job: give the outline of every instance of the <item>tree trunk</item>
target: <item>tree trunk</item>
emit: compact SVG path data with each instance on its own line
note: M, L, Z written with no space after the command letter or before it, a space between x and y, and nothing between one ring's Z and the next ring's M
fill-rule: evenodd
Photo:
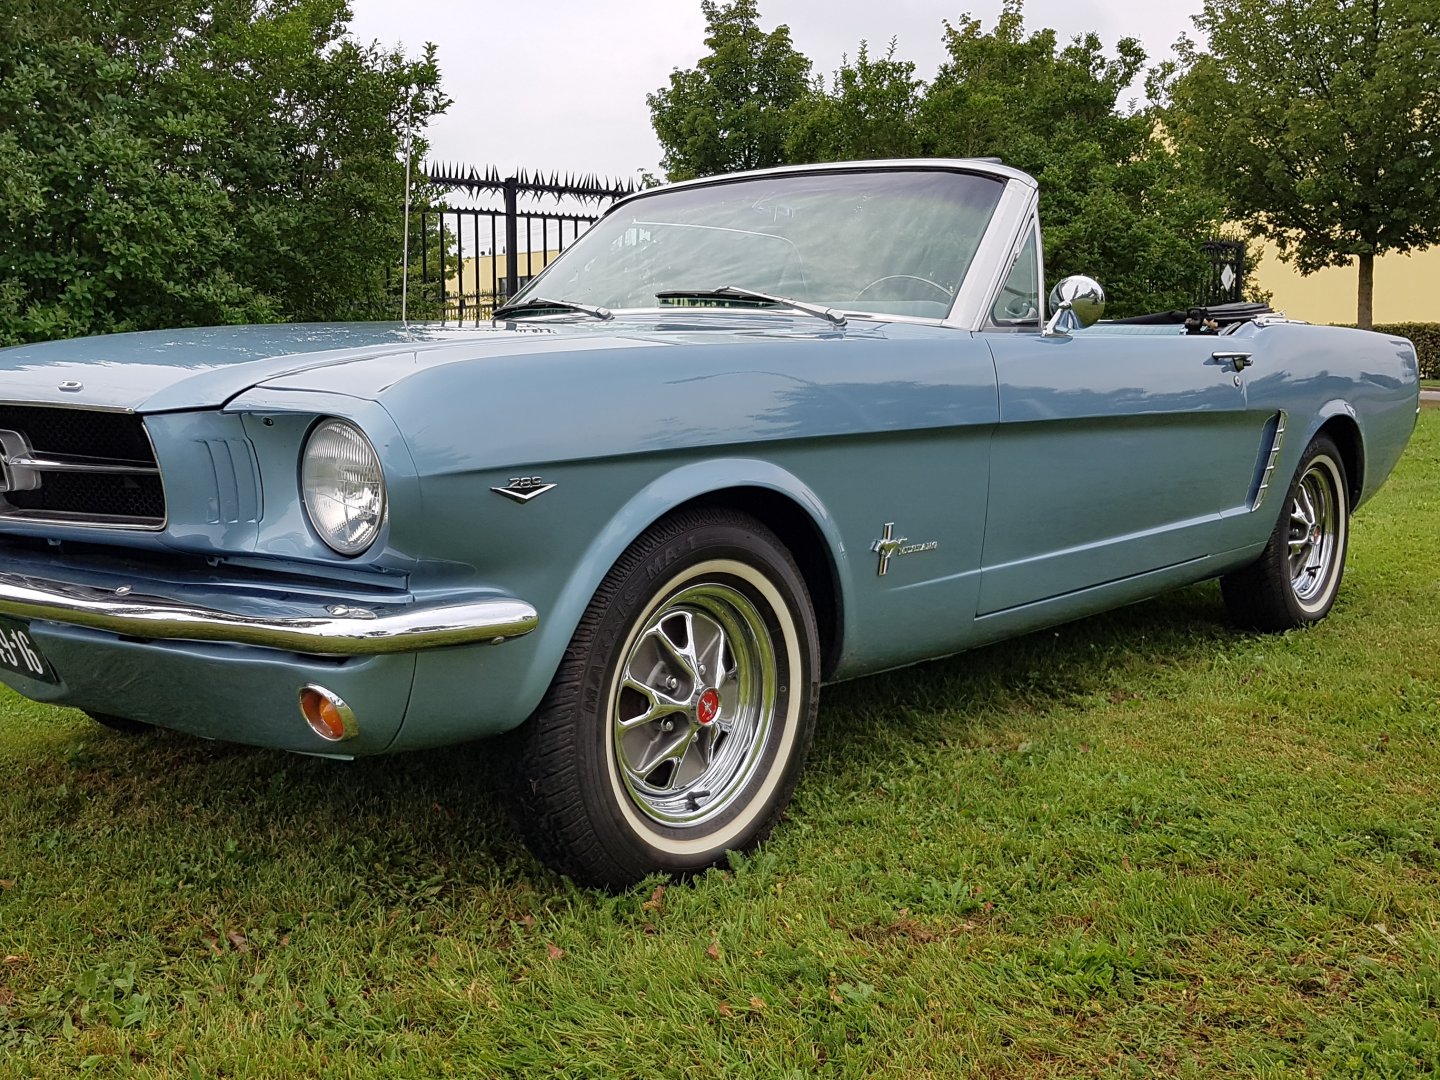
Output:
M1357 323L1359 328L1371 331L1373 324L1374 255L1367 253L1359 256Z

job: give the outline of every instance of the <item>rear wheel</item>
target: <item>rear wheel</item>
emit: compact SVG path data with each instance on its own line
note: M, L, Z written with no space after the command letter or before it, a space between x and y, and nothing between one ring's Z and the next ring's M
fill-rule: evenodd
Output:
M1343 460L1334 442L1323 433L1314 439L1304 454L1272 535L1261 557L1248 567L1222 578L1222 594L1232 617L1243 627L1267 631L1279 631L1308 625L1323 619L1332 607L1341 582L1348 545L1349 491Z
M800 571L779 540L757 521L737 512L717 508L685 512L660 523L635 542L606 577L583 617L547 696L521 733L515 802L517 823L535 854L553 867L585 883L621 889L654 872L685 874L703 869L764 840L787 804L810 746L818 697L818 645L814 614Z

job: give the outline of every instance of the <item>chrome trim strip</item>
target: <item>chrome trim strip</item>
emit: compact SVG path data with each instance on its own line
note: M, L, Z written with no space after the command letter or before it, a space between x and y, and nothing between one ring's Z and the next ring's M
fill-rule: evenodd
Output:
M1261 480L1250 507L1251 512L1258 510L1265 499L1274 472L1277 466L1286 431L1287 413L1282 409L1276 415L1276 427L1267 461L1261 476Z
M9 458L11 464L49 472L141 475L159 475L159 467L113 459L89 459L74 457L44 457L33 453Z
M476 643L497 643L531 632L539 625L536 608L520 600L498 597L450 603L318 608L295 604L293 615L259 617L191 605L177 600L0 572L0 614L31 620L53 621L137 638L221 642L250 645L323 656L377 655Z
M104 530L125 530L151 532L163 531L166 526L163 521L158 523L152 518L129 517L122 515L98 515L67 511L30 511L0 506L0 523L19 523L29 525L45 525Z
M72 401L68 399L53 400L49 399L0 399L0 406L32 407L39 408L62 408L68 410L131 415L135 415L135 409L129 407L96 405Z
M908 158L864 161L822 162L783 166L716 175L677 182L635 192L615 202L602 217L632 202L659 192L721 184L779 175L832 172L839 173L901 171L946 171L984 175L1007 181L1017 181L1038 190L1038 181L1022 171L984 158Z

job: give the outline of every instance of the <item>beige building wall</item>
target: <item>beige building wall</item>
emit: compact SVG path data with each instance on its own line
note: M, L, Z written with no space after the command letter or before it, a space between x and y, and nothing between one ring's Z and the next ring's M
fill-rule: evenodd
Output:
M509 271L509 257L505 254L465 258L459 274L451 274L445 284L447 297L459 296L462 278L464 292L467 297L478 296L489 298L492 282L498 282L502 288ZM520 252L516 254L516 266L518 275L522 281L537 274L559 255L559 249L548 251Z
M1355 323L1357 308L1358 270L1353 260L1349 267L1331 267L1303 278L1293 266L1281 261L1274 246L1269 243L1252 280L1262 289L1272 293L1271 306L1290 317L1314 323ZM1373 316L1375 323L1418 322L1440 322L1440 246L1410 255L1386 255L1376 259Z

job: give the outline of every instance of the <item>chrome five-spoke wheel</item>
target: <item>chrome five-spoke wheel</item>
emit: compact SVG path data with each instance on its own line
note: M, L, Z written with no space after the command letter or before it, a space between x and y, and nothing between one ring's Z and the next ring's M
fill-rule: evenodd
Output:
M1336 485L1327 462L1313 462L1300 480L1291 503L1289 528L1288 553L1292 590L1301 605L1313 602L1328 586L1333 575L1341 536Z
M724 812L748 783L774 723L777 666L774 647L757 607L739 590L713 581L686 587L665 602L643 628L626 658L613 714L614 751L622 780L637 808L659 824L684 827L702 824Z
M814 613L803 576L785 546L760 521L721 507L679 513L653 527L632 544L602 582L576 630L549 693L524 730L516 789L517 823L537 856L583 882L623 888L654 872L684 874L704 869L765 839L789 800L811 741L818 694L819 647Z
M1264 551L1255 562L1222 578L1222 593L1234 619L1247 628L1276 631L1309 625L1325 617L1333 605L1342 578L1348 542L1349 488L1342 456L1333 440L1326 434L1317 435L1304 452L1281 513Z

